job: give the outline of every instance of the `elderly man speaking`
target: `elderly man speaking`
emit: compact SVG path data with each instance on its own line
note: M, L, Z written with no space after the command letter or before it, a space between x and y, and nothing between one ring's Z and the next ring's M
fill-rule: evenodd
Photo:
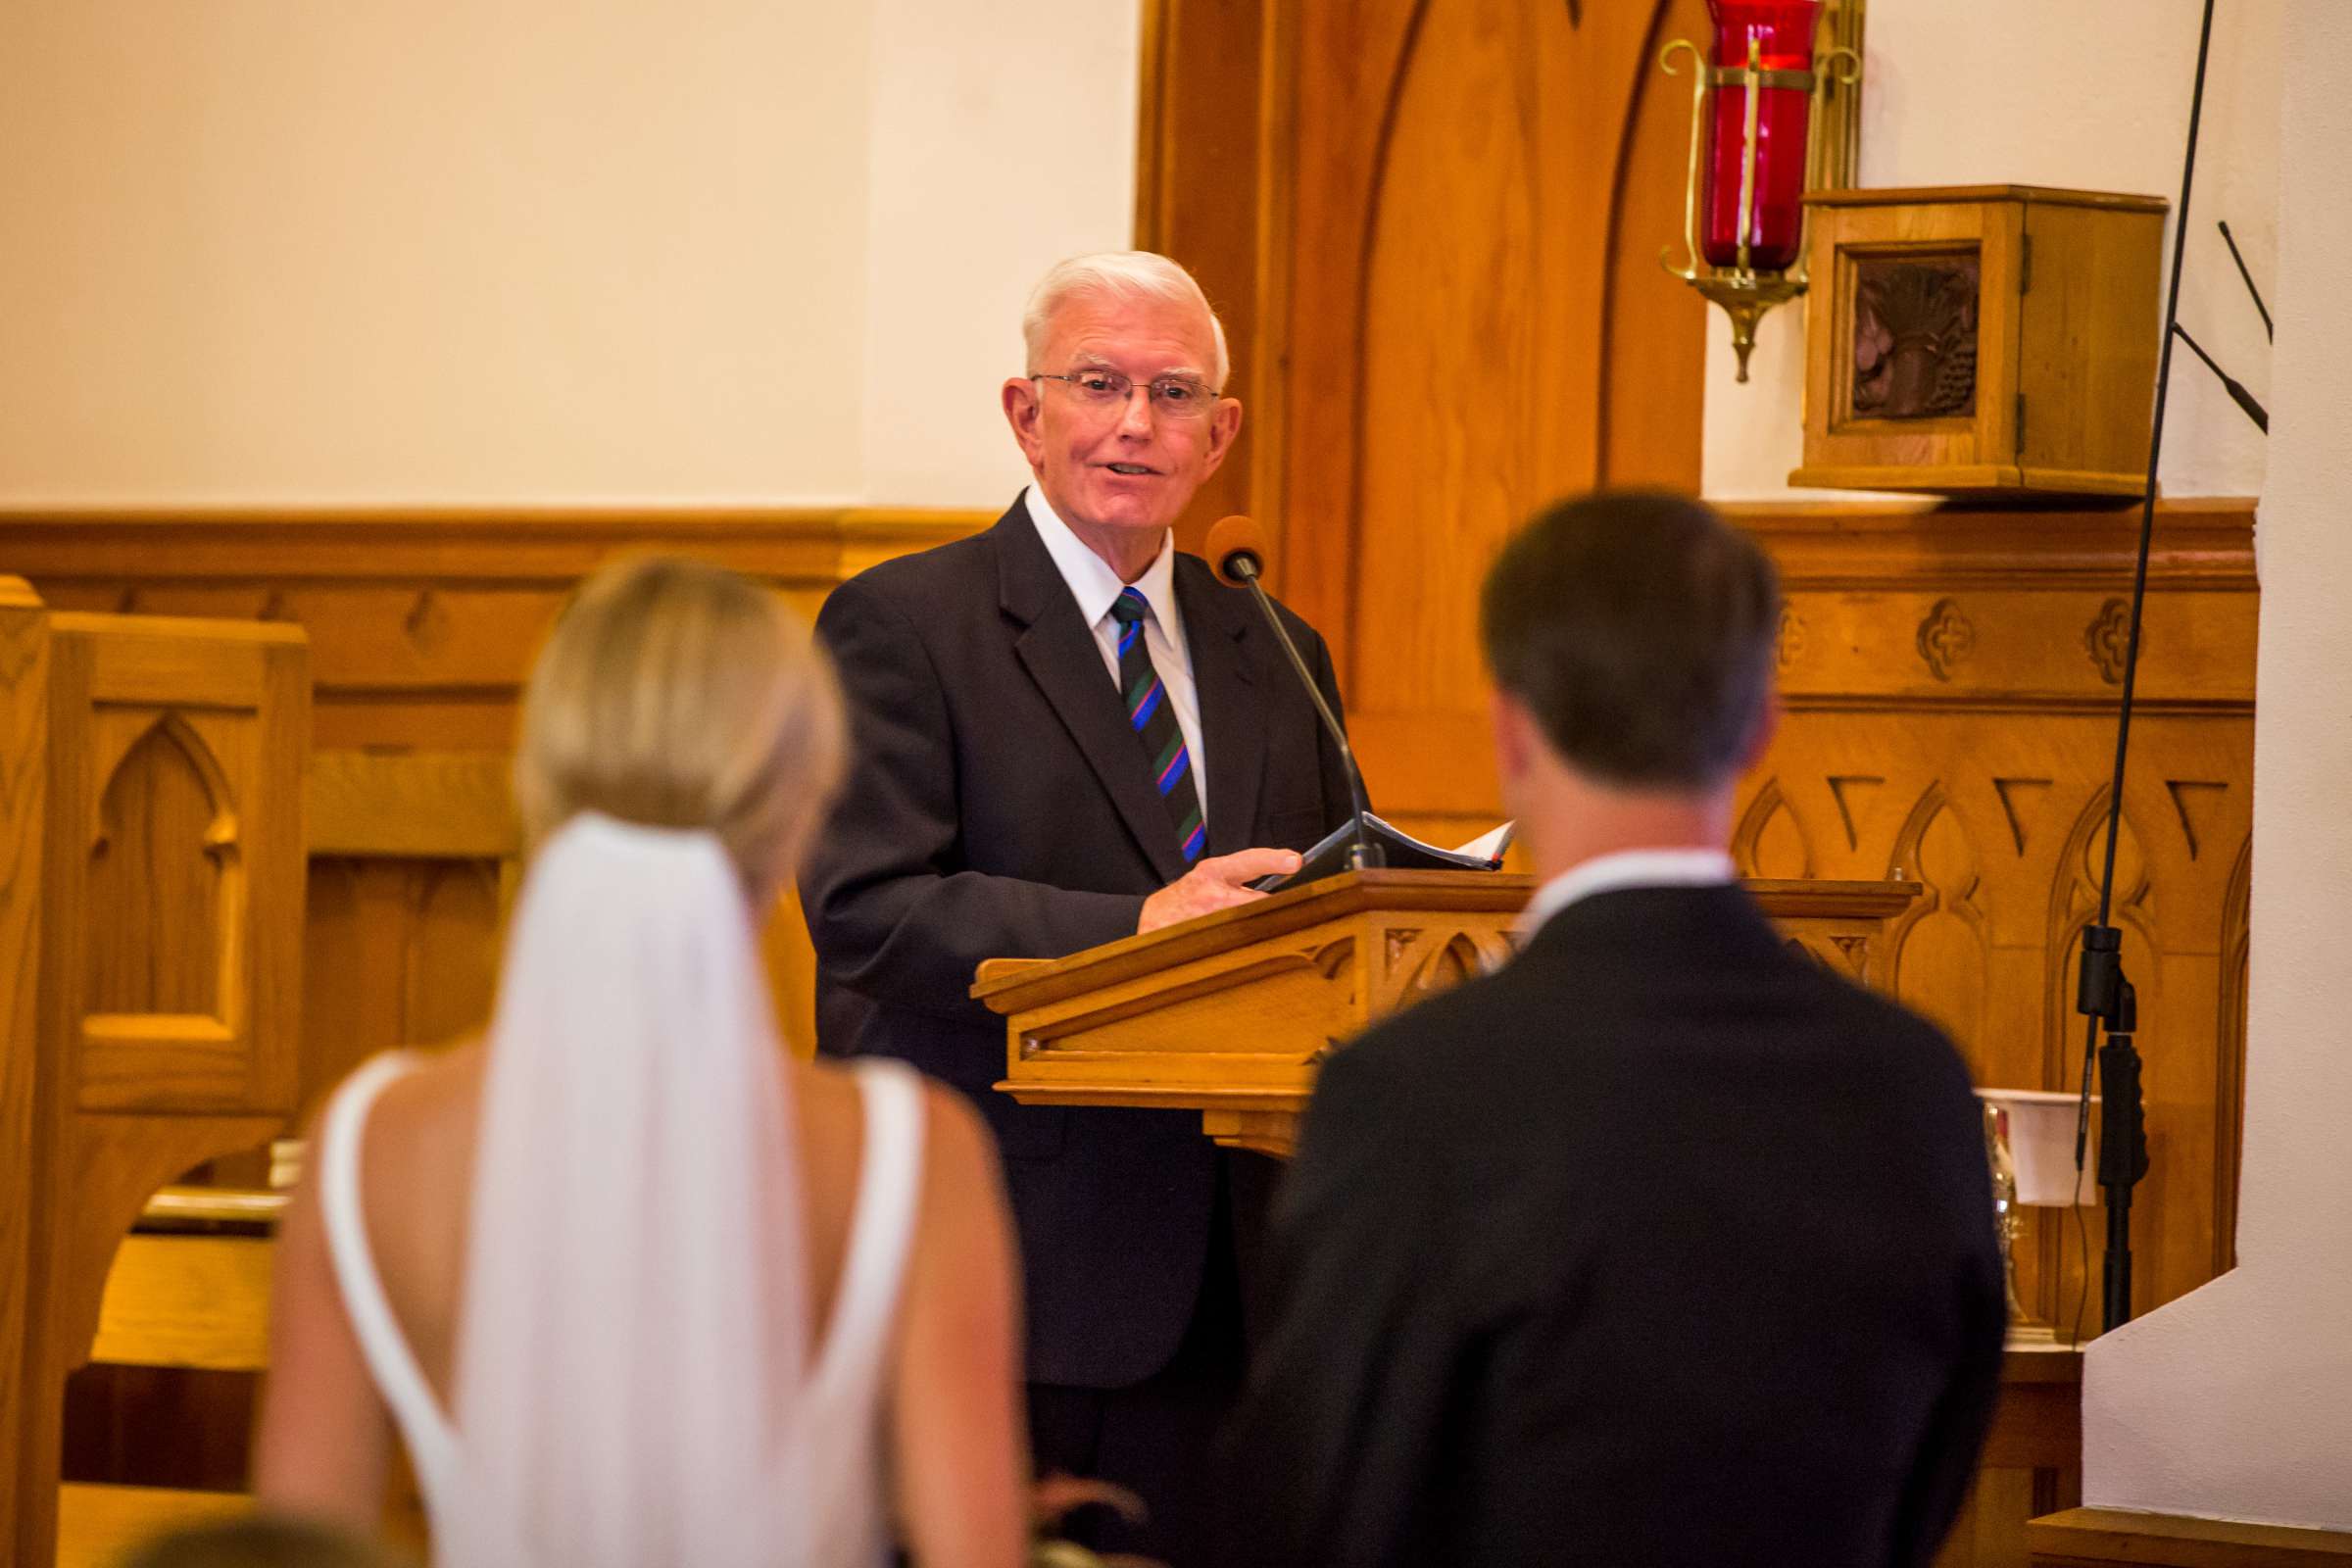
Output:
M1234 1247L1235 1169L1185 1112L1020 1106L992 1089L1005 1068L1003 1022L967 997L975 966L989 956L1054 957L1256 898L1247 882L1297 866L1296 854L1348 818L1345 768L1280 649L1247 598L1174 546L1171 523L1231 450L1243 409L1221 393L1229 368L1222 328L1191 274L1159 255L1117 252L1060 263L1036 287L1023 321L1027 372L1004 383L1003 409L1035 479L986 533L870 568L833 591L817 621L850 699L856 755L837 811L801 883L819 961L819 1049L897 1056L963 1090L989 1117L1004 1154L1026 1272L1030 1414L1038 1466L1128 1485L1152 1509L1140 1534L1103 1521L1100 1544L1149 1552L1182 1568L1200 1562L1202 1455L1238 1385L1244 1358ZM1327 650L1313 629L1283 612L1329 704L1341 706Z

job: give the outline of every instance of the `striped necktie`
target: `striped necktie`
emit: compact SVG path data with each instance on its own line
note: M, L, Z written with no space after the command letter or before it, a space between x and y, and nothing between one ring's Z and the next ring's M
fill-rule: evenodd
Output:
M1124 587L1108 612L1117 624L1118 678L1129 722L1139 738L1156 789L1173 821L1186 862L1198 860L1205 846L1205 829L1189 754L1179 721L1148 649L1143 624L1150 607L1140 589Z

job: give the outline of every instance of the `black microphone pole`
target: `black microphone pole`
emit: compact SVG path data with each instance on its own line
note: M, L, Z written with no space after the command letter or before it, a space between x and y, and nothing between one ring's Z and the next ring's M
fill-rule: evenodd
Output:
M2175 323L2173 330L2221 382L2226 392L2266 436L2270 428L2267 410L2244 385L2227 373L2186 329Z
M1266 622L1291 662L1341 758L1352 797L1354 837L1349 854L1349 869L1375 868L1385 865L1385 853L1368 835L1368 804L1360 773L1344 729L1325 699L1263 588L1259 558L1253 550L1245 548L1229 551L1216 565L1220 574L1242 582L1252 595Z
M2215 4L2205 0L2197 58L2159 363L2120 704L2097 918L2082 931L2077 1008L2087 1016L2075 1162L2079 1177L2084 1162L2094 1049L2103 1023L2108 1043L2095 1051L2102 1093L2102 1145L2098 1176L2107 1206L2107 1244L2104 1271L2104 1327L2112 1331L2132 1317L2130 1216L2132 1188L2147 1170L2139 1056L2132 1040L2137 1029L2135 995L2122 968L2120 929L2110 923L2121 812L2134 697L2158 478L2193 178Z

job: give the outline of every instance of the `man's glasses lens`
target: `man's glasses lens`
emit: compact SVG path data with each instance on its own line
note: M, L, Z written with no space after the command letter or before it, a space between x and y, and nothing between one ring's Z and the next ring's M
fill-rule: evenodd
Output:
M1131 398L1135 384L1125 373L1104 368L1088 368L1064 374L1041 374L1038 379L1062 380L1087 404L1106 407L1123 404ZM1146 388L1152 408L1164 414L1191 415L1206 412L1214 398L1205 384L1190 376L1166 375L1152 379Z

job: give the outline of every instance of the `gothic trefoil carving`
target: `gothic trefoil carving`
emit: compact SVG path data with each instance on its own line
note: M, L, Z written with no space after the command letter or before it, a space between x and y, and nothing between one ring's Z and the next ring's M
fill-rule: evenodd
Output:
M1936 681L1949 682L1952 671L1971 658L1976 646L1976 630L1955 600L1948 597L1936 601L1918 627L1915 642L1918 653Z
M1806 641L1806 626L1791 605L1783 604L1776 647L1776 669L1784 675L1798 662L1804 653Z
M2104 682L2111 685L2120 685L2124 677L2130 634L2129 603L2121 598L2108 598L2084 632L2083 642L2088 657Z

